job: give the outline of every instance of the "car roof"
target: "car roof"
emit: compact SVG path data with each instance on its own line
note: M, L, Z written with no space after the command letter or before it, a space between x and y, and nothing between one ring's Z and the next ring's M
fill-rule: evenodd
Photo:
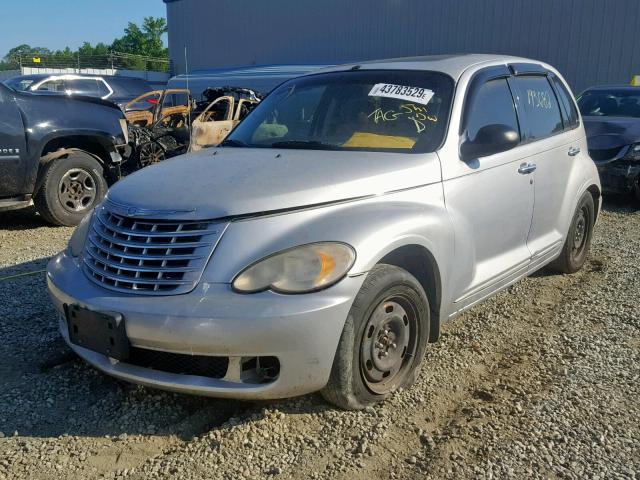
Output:
M445 73L455 79L459 78L463 72L472 67L479 67L483 65L518 63L526 62L547 66L542 62L525 58L505 55L493 54L455 54L451 55L437 55L395 58L371 61L352 63L331 68L323 69L322 72L341 71L352 69L357 66L360 69L391 69L437 71Z
M46 73L42 74L32 74L13 77L10 80L41 80L49 78L59 78L63 79L67 78L71 79L84 78L102 78L111 81L139 81L146 82L146 80L142 78L136 77L118 76L112 75L87 74L81 73Z

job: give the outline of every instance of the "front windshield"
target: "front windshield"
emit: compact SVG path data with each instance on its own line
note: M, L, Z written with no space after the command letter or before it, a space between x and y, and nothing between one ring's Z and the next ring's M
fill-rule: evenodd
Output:
M636 90L612 90L608 91L600 90L585 91L578 99L578 104L580 111L583 116L602 116L625 117L631 117L640 118L640 89Z
M428 152L436 150L442 142L446 128L453 89L453 79L441 73L424 71L359 70L312 75L288 81L273 92L237 127L222 145L242 147L302 148L314 149Z
M11 88L18 91L27 91L30 85L34 83L34 79L26 79L18 77L6 80L4 83Z

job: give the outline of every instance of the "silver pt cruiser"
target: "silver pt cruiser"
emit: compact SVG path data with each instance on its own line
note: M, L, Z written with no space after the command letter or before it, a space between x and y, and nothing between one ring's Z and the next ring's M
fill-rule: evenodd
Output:
M570 274L584 265L601 201L597 170L588 155L583 124L567 84L553 67L536 61L503 56L465 55L409 58L343 66L288 81L271 93L231 134L221 146L176 158L143 170L116 184L99 207L75 230L68 247L48 265L48 289L60 315L60 332L75 352L98 369L122 379L168 390L214 396L253 399L279 398L321 390L326 399L344 408L360 408L385 399L392 391L413 383L428 343L437 341L442 323L545 265Z

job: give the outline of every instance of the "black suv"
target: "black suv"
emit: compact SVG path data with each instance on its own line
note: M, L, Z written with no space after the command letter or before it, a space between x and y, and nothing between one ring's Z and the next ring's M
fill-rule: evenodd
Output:
M105 195L109 184L120 178L122 158L120 153L127 143L127 125L123 112L113 103L92 97L71 97L53 94L36 94L14 90L0 83L0 210L13 209L28 206L33 201L38 211L48 222L59 225L76 225Z
M14 77L3 82L13 89L20 91L47 92L53 92L71 95L80 95L100 98L104 100L112 101L122 108L127 102L153 89L146 80L139 78L119 76L101 76L81 74L34 74Z

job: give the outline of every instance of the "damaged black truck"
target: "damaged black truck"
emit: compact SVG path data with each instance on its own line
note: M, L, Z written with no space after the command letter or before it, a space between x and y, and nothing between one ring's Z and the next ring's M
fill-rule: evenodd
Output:
M16 91L0 83L0 210L14 209L29 206L33 202L38 212L47 222L57 225L76 225L105 195L109 185L121 177L123 167L121 154L128 141L126 120L121 110L113 103L95 98L40 94Z

